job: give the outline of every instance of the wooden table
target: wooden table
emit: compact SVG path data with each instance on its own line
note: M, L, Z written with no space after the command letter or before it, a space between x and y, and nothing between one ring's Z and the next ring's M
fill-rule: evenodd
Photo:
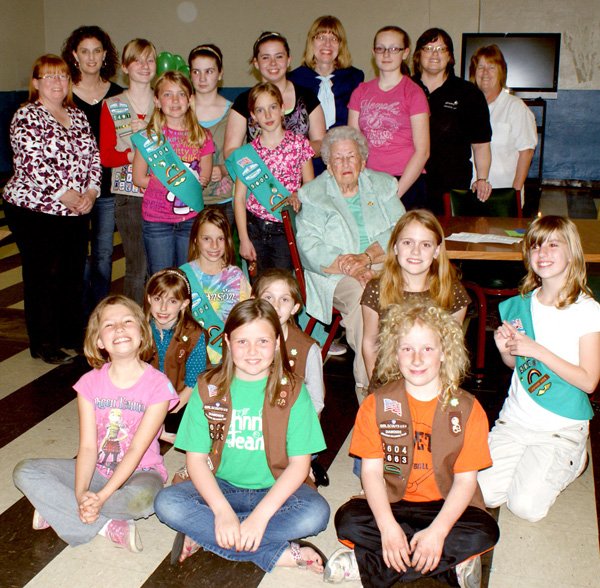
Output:
M463 232L506 235L505 230L518 229L526 229L530 223L532 219L525 219L501 217L438 217L446 237L454 233ZM522 259L521 248L522 242L512 245L481 243L469 243L447 240L446 247L450 259L463 259L513 261ZM575 223L581 237L586 262L600 262L600 221L589 219L571 219Z

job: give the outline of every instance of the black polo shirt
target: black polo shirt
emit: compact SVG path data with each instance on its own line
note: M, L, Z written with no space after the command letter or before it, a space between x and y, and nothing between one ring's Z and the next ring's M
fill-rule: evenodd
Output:
M483 93L473 84L457 77L451 72L443 85L431 93L417 76L415 80L425 92L428 98L431 113L430 120L430 157L426 165L428 183L434 191L440 193L451 188L469 189L472 176L471 145L475 143L486 143L491 141L492 132L489 117L489 110Z

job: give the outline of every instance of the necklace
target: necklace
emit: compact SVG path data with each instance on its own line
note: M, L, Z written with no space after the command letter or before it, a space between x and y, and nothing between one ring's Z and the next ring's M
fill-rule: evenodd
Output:
M134 108L136 114L145 115L147 114L150 108L152 100L152 97L148 100L145 108L140 108L139 106L133 98L128 89L125 93L129 101Z

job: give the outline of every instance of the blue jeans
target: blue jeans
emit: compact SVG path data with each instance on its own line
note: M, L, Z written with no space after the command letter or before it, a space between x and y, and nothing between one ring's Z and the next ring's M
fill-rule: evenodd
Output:
M143 219L143 233L148 265L148 274L152 275L161 270L170 267L179 267L188 261L188 252L190 236L194 218L177 223L149 222Z
M91 213L91 253L86 262L86 271L84 277L84 301L86 314L89 315L98 302L108 295L110 291L112 278L112 267L113 241L115 225L115 200L113 196L97 198Z
M268 523L259 548L255 552L226 549L219 546L216 541L214 513L201 497L191 481L164 488L155 499L155 511L160 520L172 528L185 533L205 549L229 560L252 562L267 572L271 571L292 540L317 534L326 528L330 513L329 505L316 491L304 484L293 493L273 516ZM268 492L270 488L259 490L244 489L234 486L223 480L216 478L221 491L241 521L246 519Z
M115 194L115 218L117 227L121 237L125 258L125 275L123 293L130 298L134 300L139 304L143 304L145 280L147 273L147 264L142 232L142 197L127 195Z
M74 490L76 459L30 459L19 462L13 472L13 480L16 487L22 492L54 530L61 539L73 546L81 545L92 540L110 519L125 520L146 518L153 514L153 500L163 485L161 474L154 470L134 472L121 488L115 491L103 505L99 517L94 523L88 524L82 522L79 517L78 506ZM108 480L95 470L88 490L96 493L105 486Z

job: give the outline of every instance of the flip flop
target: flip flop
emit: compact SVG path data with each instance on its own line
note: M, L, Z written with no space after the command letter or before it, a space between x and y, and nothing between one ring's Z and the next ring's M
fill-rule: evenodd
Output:
M292 555L294 558L298 567L306 569L310 569L314 562L310 561L302 560L300 550L303 547L308 547L314 550L318 554L322 561L322 565L324 569L327 562L327 558L323 552L319 548L313 544L307 541L303 540L298 540L290 542L290 546L292 551Z
M182 554L186 551L185 543L186 535L182 532L177 532L172 548L170 558L170 564L173 566L184 562L180 562L180 558ZM195 553L200 549L200 545L194 543L194 546L187 550L187 552L183 561Z

